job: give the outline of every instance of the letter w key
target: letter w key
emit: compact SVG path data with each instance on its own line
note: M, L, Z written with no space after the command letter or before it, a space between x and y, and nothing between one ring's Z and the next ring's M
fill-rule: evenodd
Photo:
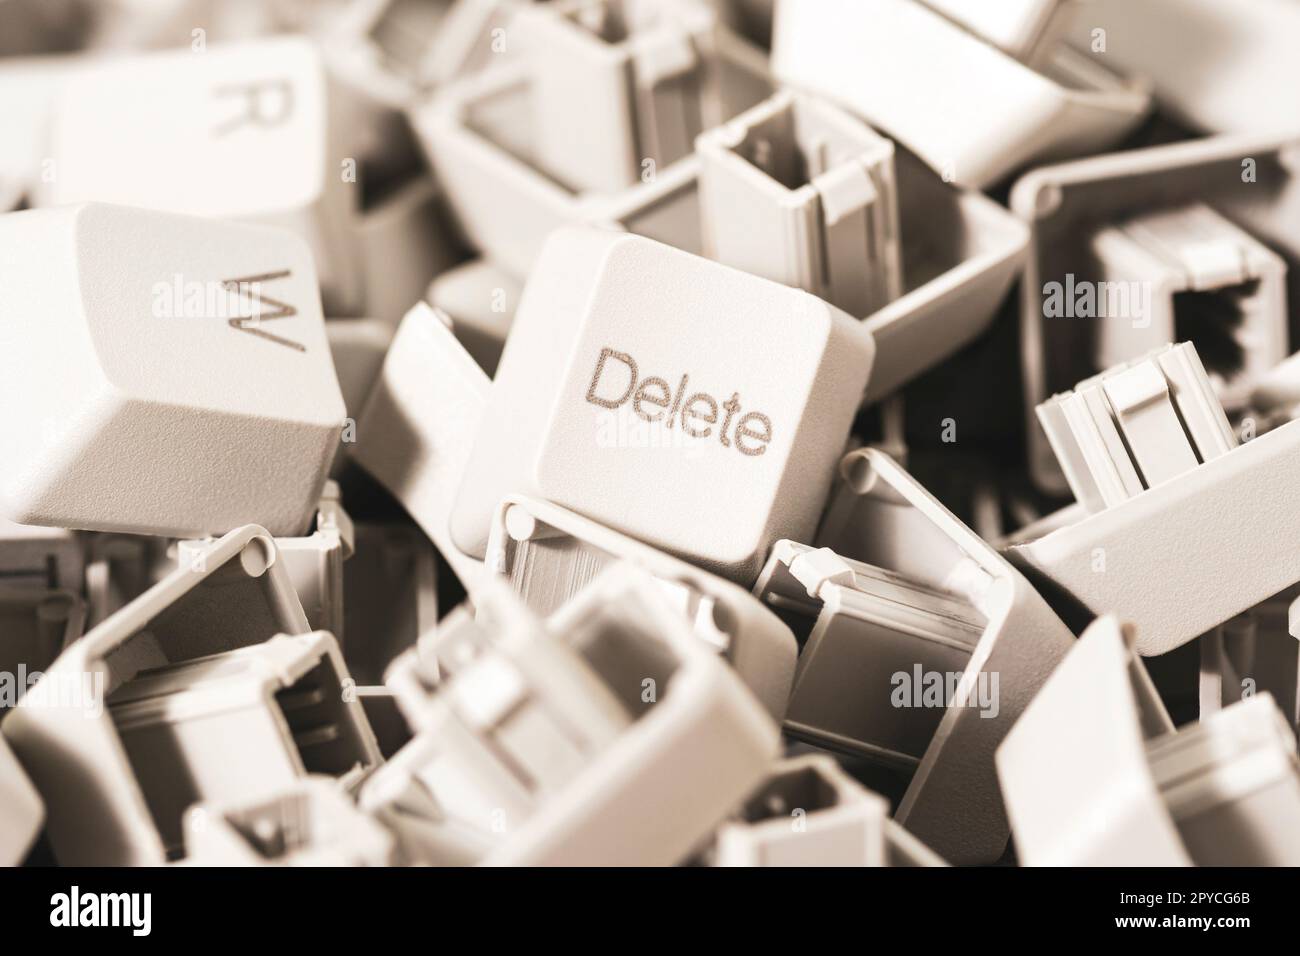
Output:
M243 295L248 294L254 301L255 314L251 316L229 318L229 325L240 331L247 332L302 352L307 351L303 345L260 328L259 322L292 317L298 313L293 306L262 294L260 287L262 282L288 277L292 273L288 270L245 277L222 280L223 288ZM274 306L276 311L263 311L264 304Z

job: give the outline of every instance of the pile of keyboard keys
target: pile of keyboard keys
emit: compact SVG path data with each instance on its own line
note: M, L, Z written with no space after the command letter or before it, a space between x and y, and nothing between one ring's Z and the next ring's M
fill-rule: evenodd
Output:
M1300 139L1284 121L1300 114L1300 7L1289 0L270 0L11 0L0 5L0 752L0 865L593 865L597 866L1300 865L1300 370L1290 307L1300 275Z

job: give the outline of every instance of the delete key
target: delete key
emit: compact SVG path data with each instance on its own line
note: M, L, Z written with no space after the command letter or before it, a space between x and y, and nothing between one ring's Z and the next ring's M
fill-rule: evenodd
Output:
M873 340L858 320L809 294L634 235L585 227L560 229L548 240L525 288L452 515L452 538L466 553L483 556L493 513L506 494L540 496L744 584L752 580L774 540L810 540L864 389L874 356Z

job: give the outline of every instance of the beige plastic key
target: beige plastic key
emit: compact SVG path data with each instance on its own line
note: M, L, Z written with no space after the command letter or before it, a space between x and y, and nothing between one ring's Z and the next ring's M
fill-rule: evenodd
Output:
M888 800L862 787L828 756L814 755L778 761L765 781L747 798L736 818L720 826L716 837L715 866L834 866L851 867L888 865L887 844Z
M927 750L988 623L967 596L921 583L916 579L838 555L829 548L814 549L788 540L775 545L755 591L763 601L796 625L805 640L786 717L786 731L793 736L893 767L915 768ZM980 678L969 705L989 719L998 717L999 685L990 675ZM942 675L946 684L942 697L924 705L931 675Z
M326 631L305 635L278 635L264 642L191 661L155 662L109 693L105 705L169 857L177 855L183 843L182 814L194 802L263 796L309 772L339 776L380 763L377 744L356 697L345 692L349 678L336 643ZM231 762L226 749L238 740L239 760Z
M1295 866L1300 858L1300 759L1296 754L1296 737L1268 692L1262 692L1236 702L1173 734L1147 742L1150 769L1190 858L1198 866Z
M1015 566L1052 585L1053 600L1069 615L1116 613L1135 625L1137 649L1145 656L1160 655L1208 632L1300 582L1300 560L1287 543L1300 529L1289 503L1291 474L1300 464L1300 423L1290 421L1239 445L1193 346L1184 342L1109 371L1040 406L1040 418L1080 504L1043 519L1006 542L1002 549ZM1159 370L1169 394L1122 420L1104 396L1097 415L1069 420L1060 410L1135 369ZM1141 470L1167 469L1162 481L1123 489L1106 477L1109 471L1127 468L1135 475ZM1107 446L1093 430L1124 429L1124 442ZM1165 584L1153 590L1147 579L1157 567Z
M1111 617L1103 617L1090 626L1023 713L997 751L996 762L1020 860L1025 865L1188 865L1189 861L1147 766L1145 740L1173 732L1174 726L1132 645L1132 634ZM1085 710L1091 719L1080 719Z
M0 715L14 707L26 692L63 651L83 634L86 621L86 605L78 593L66 590L27 586L12 586L0 584Z
M524 292L452 515L452 538L467 554L484 554L493 513L506 494L540 496L720 574L749 584L774 540L810 536L872 364L874 343L856 320L806 293L743 273L641 237L576 226L556 233L548 242Z
M1300 558L1288 544L1300 531L1300 523L1289 503L1293 495L1290 477L1300 465L1300 423L1292 421L1211 459L1162 484L1090 513L1087 509L1065 509L1017 535L1002 550L1011 562L1037 579L1049 582L1063 609L1073 614L1121 614L1137 627L1137 649L1146 657L1175 649L1300 582ZM1161 588L1149 586L1153 569L1161 575Z
M325 299L333 314L356 314L361 294L361 266L351 236L360 186L344 180L343 151L334 144L341 132L332 121L325 69L314 46L303 37L287 37L218 45L199 54L186 50L143 55L84 67L66 80L54 108L49 140L53 174L38 196L44 205L100 201L203 216L252 221L291 228L310 244Z
M99 204L0 216L0 306L10 318L0 326L0 396L7 405L31 409L10 421L0 473L0 512L20 523L174 536L217 534L254 520L279 535L306 531L335 451L345 414L325 334L311 255L304 241L284 230Z
M390 491L403 505L438 548L467 589L474 587L481 569L481 561L464 553L453 541L449 522L458 490L487 401L490 380L429 305L421 303L412 308L398 328L380 374L357 425L357 443L349 448L358 463Z
M865 402L875 405L985 332L1021 269L1029 236L1028 228L1001 205L972 189L954 189L920 160L822 98L780 92L697 139L697 156L627 193L607 211L609 224L818 294L860 318L873 337L878 351Z
M455 336L490 378L495 374L522 292L523 282L489 260L478 258L445 271L430 283L425 299L431 306L449 319Z
M536 57L498 57L493 67L448 84L410 109L411 122L472 248L523 281L552 230L567 224L617 222L650 204L657 208L642 218L641 231L669 244L684 245L699 223L692 190L697 164L688 138L679 159L666 163L652 155L653 142L628 147L633 117L644 118L660 102L657 96L624 104L618 97L626 85L620 73L596 70L617 87L606 99L611 112L581 116L576 101L566 105L537 97L538 69L564 75L591 62L559 62L559 50L535 47ZM698 113L704 130L753 106L773 92L765 54L726 30L713 30L689 40L701 63L683 83L659 83L666 96L684 107L674 115ZM614 190L582 188L567 178L578 172L612 174L629 185ZM571 21L550 26L595 47L599 66L602 42ZM525 29L523 16L507 29L506 43L520 45L547 32ZM556 21L567 16L575 4L548 3L527 15ZM681 3L639 3L662 27ZM563 168L550 168L544 160L543 138L570 159ZM597 138L557 140L561 132L576 125ZM614 44L611 56L618 60L625 45ZM582 103L599 92L582 88ZM576 6L601 8L606 0ZM503 207L512 210L509 218L499 216Z

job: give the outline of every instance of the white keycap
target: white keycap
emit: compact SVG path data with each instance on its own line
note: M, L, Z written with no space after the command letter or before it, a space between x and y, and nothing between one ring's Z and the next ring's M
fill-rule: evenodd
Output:
M22 523L178 536L220 533L246 522L259 522L276 534L304 533L322 489L345 415L321 317L315 272L307 245L287 231L91 203L65 209L25 211L0 218L0 400L5 408L28 410L5 417L0 475L0 503L5 517Z
M21 862L38 834L44 819L44 808L40 796L4 740L0 737L0 866L16 866Z
M1079 16L1068 33L1071 46L1092 52L1094 62L1108 64L1108 68L1147 76L1159 91L1161 111L1189 129L1254 134L1267 129L1294 128L1286 119L1300 112L1300 58L1296 58L1294 39L1300 29L1300 7L1291 0L1253 0L1247 4L1220 0L1090 0L1084 16ZM1204 51L1204 55L1188 56L1191 50ZM1106 38L1104 49L1096 40ZM986 0L969 0L987 6Z
M293 228L310 243L331 315L355 314L360 294L360 263L352 251L348 232L359 193L357 182L344 182L344 158L334 146L325 71L315 48L304 39L288 38L213 47L200 54L188 50L133 57L113 64L95 63L69 77L56 103L50 134L51 181L43 183L42 202L47 205L101 201L197 215L256 221Z
M1062 43L1052 51L1051 71L1038 72L916 0L781 0L776 7L771 68L782 84L836 101L916 154L949 182L980 189L994 185L1021 167L1054 157L1090 154L1113 147L1143 119L1150 105L1149 85L1140 80L1125 80L1110 73L1102 57L1094 61Z
M449 318L455 336L489 376L495 375L522 291L522 282L488 258L476 258L443 272L429 284L425 299L431 306Z
M1114 506L1196 468L1199 464L1230 452L1238 442L1192 343L1167 346L1081 382L1070 392L1057 395L1037 407L1039 419L1078 500L1092 513Z
M347 648L344 609L344 562L355 554L354 523L343 506L338 482L326 482L311 535L278 537L279 559L285 566L311 629L331 632L343 649ZM178 568L202 566L213 538L176 541L171 550Z
M752 580L769 546L778 538L812 532L875 355L872 339L855 319L806 293L729 268L638 236L575 226L555 233L544 248L520 304L452 516L452 536L462 551L483 556L493 512L506 493L541 496L731 578Z
M482 562L462 553L452 542L449 523L457 492L487 398L490 380L428 304L420 303L410 311L399 327L356 427L357 444L348 447L357 462L398 500L435 545L467 588L472 589L481 572Z

